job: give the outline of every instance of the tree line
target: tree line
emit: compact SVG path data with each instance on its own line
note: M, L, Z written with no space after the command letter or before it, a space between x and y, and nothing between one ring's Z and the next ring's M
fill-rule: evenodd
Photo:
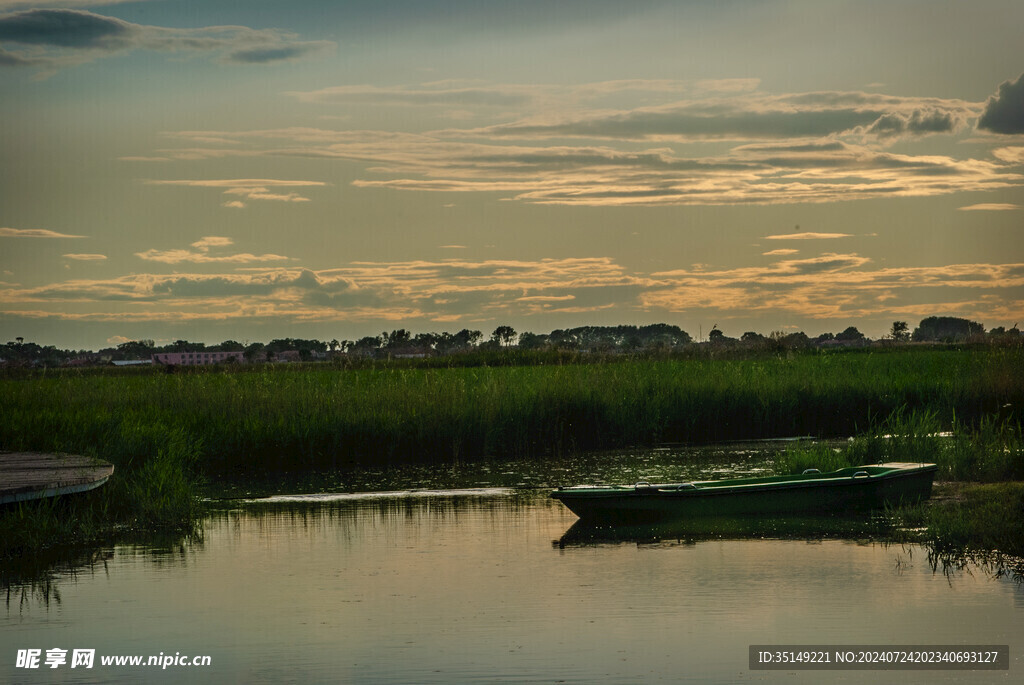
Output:
M498 326L487 338L481 330L462 329L455 333L441 332L412 333L404 328L354 340L283 338L263 342L243 343L230 339L214 345L180 339L165 345L158 345L151 339L133 340L94 352L86 350L62 350L52 346L42 346L19 337L0 348L0 364L62 365L74 360L109 361L150 359L153 354L191 352L241 352L246 361L255 362L297 358L305 361L349 356L360 357L409 357L450 355L468 352L508 349L535 350L551 349L598 353L630 353L671 351L695 344L746 349L798 349L835 346L861 346L873 342L852 325L837 333L827 332L812 338L801 332L773 332L766 335L749 330L736 338L730 337L714 325L704 341L694 341L691 335L677 326L662 323L649 325L589 326L555 330L546 334L518 333L509 325ZM1019 344L1024 341L1018 328L997 327L987 331L981 323L962 318L933 316L923 319L912 331L906 321L894 321L890 330L881 340L890 343L945 343L984 342Z

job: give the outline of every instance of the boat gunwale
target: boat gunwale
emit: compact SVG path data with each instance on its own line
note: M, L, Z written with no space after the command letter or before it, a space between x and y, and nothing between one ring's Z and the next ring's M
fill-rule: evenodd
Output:
M937 472L937 465L931 463L894 465L889 464L849 467L822 474L798 474L752 479L730 479L718 481L700 481L685 483L620 485L561 488L552 492L551 497L559 500L570 499L597 499L647 497L654 496L661 498L686 498L787 490L861 485ZM867 476L858 475L867 471Z

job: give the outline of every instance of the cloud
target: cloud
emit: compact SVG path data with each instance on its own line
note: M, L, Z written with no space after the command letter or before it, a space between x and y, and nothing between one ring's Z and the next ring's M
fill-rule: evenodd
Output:
M195 242L191 243L191 246L204 251L208 250L211 247L223 247L232 245L235 242L230 237L210 236L206 236Z
M1014 299L1014 294L1024 288L1024 264L958 264L930 267L894 267L872 268L870 260L855 254L828 254L801 260L783 260L764 267L745 267L723 270L681 270L651 274L660 285L646 290L641 297L647 309L680 312L713 311L721 317L748 316L766 313L776 316L787 313L814 319L878 318L886 316L945 313L981 319L998 314L1003 319L1024 313L1024 300Z
M546 112L569 110L588 104L624 97L676 98L683 94L701 95L745 92L757 89L760 80L752 78L727 79L689 81L666 79L627 79L586 83L575 85L557 84L494 84L465 80L448 80L422 84L389 86L355 85L334 86L311 91L294 91L286 93L300 101L330 104L414 107L431 106L463 109L464 114L473 115L475 108Z
M233 238L219 236L206 236L190 244L196 250L177 249L165 250L151 249L141 252L135 253L137 257L146 261L159 262L169 264L189 263L218 264L246 264L276 261L286 261L291 259L285 256L273 254L256 255L249 253L243 253L223 255L211 254L212 249L228 247L234 244Z
M314 41L301 44L283 45L273 45L235 50L226 56L225 61L240 64L263 64L297 60L307 56L323 52L334 44L323 41Z
M224 188L223 193L229 195L236 196L249 200L261 200L291 202L309 202L309 198L294 192L281 193L277 192L271 192L270 188L312 187L325 186L324 182L312 181L264 179L210 179L205 180L146 180L148 185L163 185L193 187ZM245 203L240 200L230 200L222 203L222 206L234 208L245 208Z
M1000 134L1024 134L1024 73L1014 81L1005 81L999 86L996 94L992 96L986 101L984 111L978 121L977 128Z
M568 258L531 261L499 260L479 261L454 260L377 263L365 262L319 271L302 268L249 267L230 274L134 274L103 280L76 279L34 288L0 288L0 312L10 315L87 320L185 321L265 318L279 321L423 320L453 322L463 319L554 311L569 301L580 312L632 305L644 284L609 258ZM130 305L130 315L111 311L112 306Z
M194 252L182 249L161 250L152 249L134 254L145 261L160 262L170 264L177 264L185 262L192 263L228 263L243 264L263 262L290 260L286 256L271 254L254 255L249 253L244 253L218 256L209 254L206 249Z
M879 198L922 197L1012 189L1024 186L1023 148L1001 147L988 159L887 151L897 141L904 141L906 151L921 136L966 130L970 121L983 112L984 104L952 99L897 96L855 91L823 91L774 95L757 92L757 81L691 82L643 79L600 82L573 86L497 84L450 80L415 86L341 86L290 94L304 101L406 106L461 105L480 113L498 107L540 113L497 125L416 133L300 127L243 131L185 131L174 134L185 146L176 150L161 150L164 159L218 159L230 156L266 156L346 160L364 165L364 173L352 182L355 187L424 192L499 193L506 199L527 203L580 206L669 205L760 205L837 202ZM234 197L224 205L239 208L256 199L302 201L307 198L290 189L239 184L223 190ZM621 103L667 100L662 104L621 109ZM721 141L737 141L728 150Z
M799 233L780 234L764 236L765 239L774 240L812 240L835 239L851 237L851 234L839 233L797 232Z
M41 60L24 57L9 52L0 47L0 67L17 67L30 66L43 63Z
M978 104L958 100L900 97L860 92L824 91L773 96L749 94L728 98L689 100L664 105L591 115L558 121L524 121L493 126L479 132L490 136L538 138L577 137L635 140L705 140L728 139L740 140L821 137L846 134L868 135L887 138L896 136L954 132L964 128L971 117L978 115Z
M0 0L0 11L7 11L28 9L51 8L56 8L93 7L101 5L105 6L133 2L147 2L150 0Z
M232 153L224 145L238 145L238 154L348 160L366 164L367 175L354 181L356 187L428 192L499 192L521 202L570 205L701 205L817 203L884 197L916 197L1020 187L1024 176L997 156L995 160L957 159L949 156L897 154L834 139L802 139L740 145L714 156L684 156L674 147L637 148L635 143L612 141L605 145L519 144L480 142L480 130L425 133L291 128L247 131L187 131L176 135L189 141L216 140L213 158ZM189 147L189 155L202 156L202 148Z
M983 203L957 208L961 211L1011 211L1021 209L1020 205L1005 203Z
M26 229L0 228L0 237L16 237L39 238L84 238L85 236L78 235L64 234L49 230L43 229Z
M86 253L70 253L62 255L65 258L78 261L102 261L107 259L107 256L102 254Z
M1024 164L1024 147L1006 147L995 149L992 154L1000 160L1013 165L1020 165Z
M280 187L323 186L327 183L316 181L292 180L264 179L205 179L203 180L149 180L145 182L154 185L175 185L195 187L207 187L235 189L240 188L254 188L267 186Z
M7 41L21 44L78 48L99 48L114 50L126 47L133 39L133 34L142 28L114 18L95 14L85 11L57 9L35 9L7 15L0 16L0 41Z
M136 273L102 280L72 279L32 288L0 284L0 315L87 321L254 321L281 322L356 321L453 322L610 311L663 317L666 313L714 313L722 318L793 314L812 319L884 318L937 313L1007 320L1024 313L1024 264L957 264L917 267L880 266L857 253L827 253L803 258L781 258L770 263L719 269L709 265L649 273L633 272L609 257L584 257L532 260L481 260L453 259L392 262L354 262L318 271L298 266L242 266L228 273ZM217 262L212 252L229 246L205 239L197 241L209 252L181 250L189 258L169 260L168 264ZM227 255L222 264L246 264L246 260Z
M799 253L800 250L784 248L763 252L762 255L767 256L783 256L795 254Z
M331 49L335 45L328 41L302 41L294 34L276 29L254 29L242 26L214 26L184 29L141 25L83 10L62 8L44 9L35 8L0 16L0 42L23 46L29 51L24 54L3 51L0 55L0 64L8 66L43 65L51 69L83 63L102 56L137 49L171 52L218 53L222 61L230 63L261 64L289 61Z
M538 93L537 87L515 86L484 87L480 86L453 86L447 83L440 83L422 86L408 86L382 87L366 85L335 86L307 92L289 92L288 94L303 102L387 105L412 106L436 105L465 107L470 106L505 107L522 105L531 101Z
M745 140L852 135L885 140L959 131L981 111L981 104L949 99L900 97L872 93L832 91L771 95L756 92L758 79L731 79L694 81L635 79L571 85L535 84L490 84L475 82L445 81L428 84L391 86L347 85L287 93L300 101L331 104L418 107L441 106L458 111L463 119L500 107L504 116L517 111L523 119L469 131L474 135L492 138L559 138L572 137L631 140ZM614 110L609 107L628 101L671 101L660 104ZM460 136L468 132L455 130L450 133Z

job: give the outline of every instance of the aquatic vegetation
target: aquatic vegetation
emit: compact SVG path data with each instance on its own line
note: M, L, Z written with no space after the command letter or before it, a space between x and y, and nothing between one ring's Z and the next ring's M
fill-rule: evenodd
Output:
M945 484L930 501L893 511L892 518L904 527L902 536L905 540L925 542L936 555L948 557L961 554L966 550L984 551L1017 558L1019 567L1024 565L1024 519L1020 516L1024 508L1024 482L1000 483L965 483Z
M859 465L887 462L919 462L936 463L939 468L937 480L986 482L1024 480L1024 438L1020 423L1007 418L985 417L972 425L954 421L951 426L943 426L934 411L908 412L901 408L893 412L880 425L840 446L825 444L797 445L782 453L775 463L775 471L781 474L798 473L810 467L824 471Z
M6 448L93 450L102 456L136 430L181 431L198 451L200 470L304 467L543 455L668 442L704 442L797 435L846 436L867 432L896 410L948 426L955 420L971 425L1009 405L1011 414L1024 404L1024 352L1000 349L979 351L933 350L874 353L809 353L783 357L717 360L617 361L609 363L496 367L331 369L272 366L178 374L80 375L67 372L0 381L4 420L0 427L0 444Z
M80 450L93 455L99 453L114 464L116 477L100 488L82 494L22 502L4 507L0 514L0 558L19 555L25 550L38 550L57 545L89 545L141 530L192 534L196 532L203 508L199 499L200 477L193 467L198 453L195 445L181 429L125 423L120 425L117 435L109 435L102 445Z

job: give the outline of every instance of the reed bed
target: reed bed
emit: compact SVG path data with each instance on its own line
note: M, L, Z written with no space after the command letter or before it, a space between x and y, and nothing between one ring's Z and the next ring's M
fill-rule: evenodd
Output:
M1024 519L1020 516L1024 508L1024 481L997 483L947 483L938 488L932 500L910 507L903 507L890 512L892 520L901 527L897 532L896 539L908 542L922 542L928 546L932 554L951 559L972 559L971 552L980 552L986 555L994 555L1024 578Z
M6 448L87 451L103 458L132 447L139 434L172 435L191 444L203 472L240 468L281 468L529 456L670 442L704 442L799 435L844 436L868 431L896 410L925 412L947 427L955 420L971 425L1003 411L1015 414L1024 400L1024 355L1019 350L981 352L915 351L874 354L807 354L784 358L734 360L636 361L585 365L340 370L267 366L244 372L79 376L68 372L0 382L4 416L0 429L0 444Z
M935 463L938 467L937 480L983 482L1024 481L1024 436L1020 423L1009 418L983 417L972 426L955 420L951 427L942 425L934 411L908 412L901 408L895 411L884 421L870 431L849 441L847 445L840 447L823 444L793 447L782 453L775 463L775 470L781 474L799 473L808 468L830 471L846 467L886 462L906 462Z

